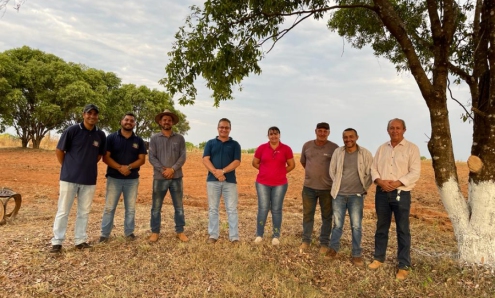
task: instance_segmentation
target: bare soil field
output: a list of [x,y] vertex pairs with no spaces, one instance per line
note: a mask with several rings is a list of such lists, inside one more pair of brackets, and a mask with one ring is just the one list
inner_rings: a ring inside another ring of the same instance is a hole
[[[13,148],[0,148],[0,164],[2,168],[0,172],[0,187],[8,187],[22,194],[25,205],[33,204],[40,196],[57,202],[58,194],[58,188],[60,167],[55,157],[54,151]],[[437,193],[431,162],[423,160],[421,178],[412,194],[412,205],[411,216],[420,220],[434,223],[447,229],[451,228],[450,222]],[[202,163],[202,156],[200,152],[190,152],[187,156],[187,161],[183,169],[184,175],[184,206],[198,207],[206,210],[207,206],[206,183],[206,170]],[[236,172],[238,179],[239,204],[241,208],[257,208],[257,200],[254,182],[258,171],[251,164],[253,155],[245,154],[242,157],[242,163]],[[301,194],[304,177],[304,170],[298,161],[300,157],[296,155],[296,168],[288,174],[289,186],[284,205],[284,210],[291,212],[302,212]],[[138,202],[150,206],[151,202],[153,174],[152,168],[148,161],[140,170],[141,178],[139,188]],[[100,161],[97,188],[94,201],[97,204],[104,203],[105,197],[105,177],[106,165]],[[459,163],[457,167],[463,191],[466,196],[468,171],[466,163]],[[371,186],[364,207],[371,212],[374,208],[374,187]],[[166,200],[168,204],[171,204],[170,200]]]
[[[63,253],[59,256],[49,255],[52,224],[57,207],[59,170],[54,151],[13,148],[0,148],[0,187],[8,187],[23,195],[23,203],[17,218],[0,227],[0,297],[258,297],[326,297],[333,295],[352,297],[495,297],[495,282],[493,269],[476,266],[464,266],[456,261],[456,246],[451,224],[438,195],[430,162],[423,160],[421,178],[412,194],[411,226],[413,241],[413,270],[409,279],[402,283],[394,281],[396,245],[395,230],[392,225],[386,265],[377,272],[356,268],[349,261],[351,241],[348,220],[341,243],[342,247],[336,260],[328,261],[318,254],[318,237],[321,220],[317,211],[311,249],[307,254],[298,251],[302,229],[302,210],[301,193],[304,173],[296,155],[296,169],[289,174],[289,187],[284,204],[281,245],[273,248],[268,241],[261,245],[253,244],[255,229],[257,202],[254,183],[257,172],[251,165],[252,155],[243,154],[241,166],[237,170],[239,198],[239,223],[241,243],[235,247],[228,242],[228,229],[225,212],[221,206],[221,237],[215,245],[206,245],[208,220],[206,192],[206,170],[202,164],[200,152],[189,152],[184,169],[184,182],[186,233],[191,241],[187,243],[178,243],[173,230],[173,208],[168,194],[162,212],[162,234],[157,244],[148,243],[152,185],[152,169],[148,161],[141,169],[135,232],[139,239],[130,243],[123,236],[123,206],[119,204],[110,243],[97,245],[105,197],[105,165],[100,161],[97,188],[90,217],[88,233],[94,249],[82,251],[75,250],[73,244],[73,228],[76,206],[73,206]],[[363,226],[363,249],[366,262],[372,261],[374,227],[376,220],[374,212],[374,190],[372,186],[366,199]],[[457,165],[462,190],[466,196],[468,171],[465,162]],[[272,223],[267,223],[268,236]]]

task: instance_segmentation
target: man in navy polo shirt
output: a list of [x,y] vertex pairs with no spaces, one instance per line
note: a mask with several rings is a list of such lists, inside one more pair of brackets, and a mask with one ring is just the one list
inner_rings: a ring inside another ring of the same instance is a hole
[[122,193],[125,207],[124,232],[125,236],[128,240],[134,240],[136,236],[134,235],[135,221],[135,205],[138,191],[140,166],[145,163],[145,156],[147,152],[142,138],[134,134],[133,130],[136,124],[136,116],[132,113],[126,113],[120,123],[122,128],[107,137],[107,150],[103,160],[108,166],[107,168],[106,201],[102,219],[100,242],[107,242],[113,227],[115,210]]
[[205,147],[203,157],[203,163],[208,170],[207,181],[207,187],[209,211],[209,221],[208,228],[209,238],[206,242],[212,244],[218,240],[219,234],[219,210],[220,198],[223,194],[228,219],[229,229],[229,240],[234,243],[239,241],[238,222],[238,215],[237,211],[238,197],[235,170],[240,164],[241,158],[241,148],[238,142],[234,140],[230,137],[231,123],[229,119],[223,118],[219,120],[217,129],[219,133],[217,137],[208,141]]
[[99,110],[97,106],[93,104],[87,104],[83,110],[83,122],[69,127],[63,133],[57,145],[56,152],[57,159],[61,165],[59,198],[58,203],[58,210],[54,221],[53,230],[54,236],[51,241],[52,245],[51,253],[57,253],[61,252],[62,244],[65,238],[69,213],[75,198],[77,195],[77,214],[74,234],[74,244],[77,249],[91,248],[87,241],[87,236],[86,231],[91,205],[95,191],[97,175],[97,164],[101,158],[105,154],[106,146],[106,137],[104,132],[99,129],[96,125],[98,121]]

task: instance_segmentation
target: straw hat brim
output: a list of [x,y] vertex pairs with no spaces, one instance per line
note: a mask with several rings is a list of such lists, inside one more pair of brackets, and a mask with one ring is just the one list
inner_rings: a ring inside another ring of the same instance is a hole
[[155,116],[155,122],[159,124],[159,122],[164,115],[167,115],[171,117],[174,125],[178,123],[179,121],[179,117],[175,114],[167,110]]

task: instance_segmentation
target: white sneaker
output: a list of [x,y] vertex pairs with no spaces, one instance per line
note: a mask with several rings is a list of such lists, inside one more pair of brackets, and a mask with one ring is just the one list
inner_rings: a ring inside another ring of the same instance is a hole
[[254,241],[254,243],[258,244],[262,242],[263,238],[259,236],[257,236]]
[[273,238],[272,241],[272,245],[276,246],[280,244],[280,242],[278,238]]

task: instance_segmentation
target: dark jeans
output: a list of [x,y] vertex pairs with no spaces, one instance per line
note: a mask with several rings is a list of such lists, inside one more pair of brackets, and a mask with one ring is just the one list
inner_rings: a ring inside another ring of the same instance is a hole
[[152,233],[160,233],[161,223],[161,212],[162,206],[166,193],[170,190],[173,205],[175,210],[174,214],[175,230],[178,234],[184,232],[185,220],[183,205],[183,189],[182,178],[175,179],[169,179],[165,180],[153,179],[153,186],[152,203],[150,224]]
[[385,260],[389,230],[391,223],[392,215],[393,213],[396,223],[396,227],[398,247],[397,257],[400,269],[406,269],[411,266],[410,253],[411,239],[409,221],[411,198],[409,191],[401,191],[399,201],[397,200],[398,196],[398,189],[390,192],[384,192],[381,188],[377,186],[375,198],[375,206],[377,217],[377,227],[375,235],[375,248],[374,259],[384,263]]
[[313,230],[315,213],[317,202],[319,201],[321,211],[322,223],[319,241],[321,245],[328,246],[330,242],[330,235],[332,227],[332,199],[330,194],[330,190],[317,190],[307,187],[303,187],[302,193],[303,207],[303,229],[302,242],[311,243],[311,237]]

